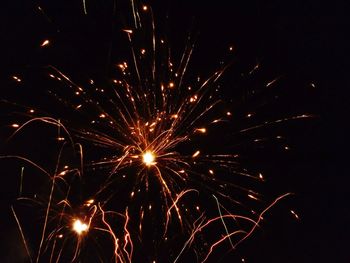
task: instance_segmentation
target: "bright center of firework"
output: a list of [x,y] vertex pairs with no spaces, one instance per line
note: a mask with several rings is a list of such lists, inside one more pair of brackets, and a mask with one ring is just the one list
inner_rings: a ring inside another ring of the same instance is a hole
[[148,151],[146,152],[142,155],[143,161],[147,166],[149,166],[153,165],[155,160],[155,156],[152,152]]
[[75,219],[73,223],[73,230],[79,235],[83,234],[82,233],[87,231],[88,229],[88,225],[84,223],[79,219]]

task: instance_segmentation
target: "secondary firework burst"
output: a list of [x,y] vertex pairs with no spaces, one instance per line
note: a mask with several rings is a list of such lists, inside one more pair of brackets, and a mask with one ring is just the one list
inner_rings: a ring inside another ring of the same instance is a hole
[[[37,181],[36,176],[44,179],[41,184],[33,185],[33,190],[28,190],[26,185],[21,185],[19,196],[11,208],[12,213],[16,221],[26,252],[28,262],[60,262],[80,260],[92,261],[97,260],[108,261],[112,258],[117,262],[132,262],[133,244],[129,231],[129,217],[127,209],[120,213],[106,209],[106,203],[92,199],[82,200],[79,196],[82,172],[77,168],[70,168],[66,165],[61,166],[62,148],[57,163],[57,170],[52,174],[37,164],[26,158],[18,156],[1,156],[0,159],[16,159],[21,161],[23,165],[22,172],[22,180],[29,176],[31,180]],[[95,245],[96,242],[111,249],[102,253]],[[48,191],[39,190],[43,184],[47,185]],[[47,118],[39,120],[47,123]],[[36,173],[30,173],[31,169],[35,169]],[[58,169],[62,166],[63,170]]]

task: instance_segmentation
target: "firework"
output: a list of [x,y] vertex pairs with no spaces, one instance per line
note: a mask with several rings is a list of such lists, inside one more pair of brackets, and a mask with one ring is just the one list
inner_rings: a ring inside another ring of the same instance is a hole
[[[29,126],[44,123],[54,127],[56,142],[60,148],[54,172],[50,172],[29,158],[14,156],[5,156],[1,158],[17,158],[37,169],[44,175],[49,191],[44,191],[37,187],[34,198],[25,196],[21,183],[20,196],[12,210],[27,253],[32,262],[60,262],[80,260],[90,262],[102,261],[135,262],[146,257],[148,262],[179,262],[185,257],[196,257],[199,262],[207,261],[215,249],[226,241],[232,249],[249,237],[258,226],[266,212],[281,199],[290,194],[282,195],[268,205],[262,201],[262,196],[249,185],[264,181],[263,174],[249,171],[241,165],[239,152],[234,152],[223,144],[219,145],[227,127],[232,115],[219,95],[219,82],[228,65],[223,66],[206,78],[189,76],[190,59],[194,50],[195,38],[190,34],[180,60],[173,57],[165,37],[159,33],[154,22],[151,8],[131,1],[132,23],[122,30],[130,46],[130,52],[126,59],[117,63],[113,79],[102,87],[91,80],[87,86],[77,84],[61,70],[51,65],[43,71],[52,84],[47,93],[67,112],[61,115],[49,106],[45,111],[50,113],[49,117],[41,114],[45,110],[28,108],[30,119],[20,123],[11,123],[16,130],[11,137],[21,136]],[[18,211],[23,210],[23,203],[28,203],[35,216],[43,218],[35,238],[29,241],[23,218]],[[236,133],[243,133],[290,120],[306,118],[311,116],[305,114],[252,125]],[[39,46],[46,49],[52,42],[45,39]],[[88,14],[87,2],[83,1],[84,14]],[[22,77],[13,75],[13,80],[20,83]],[[278,79],[268,82],[267,87],[275,84]],[[29,243],[34,243],[35,250],[29,248]],[[247,200],[254,203],[248,206]]]

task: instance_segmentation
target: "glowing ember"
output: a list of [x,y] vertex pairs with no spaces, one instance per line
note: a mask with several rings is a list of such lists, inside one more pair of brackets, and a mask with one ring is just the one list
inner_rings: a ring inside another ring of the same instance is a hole
[[73,226],[72,227],[75,232],[79,235],[83,234],[83,233],[88,231],[88,227],[89,228],[87,224],[83,223],[80,219],[75,219],[73,223]]
[[149,166],[153,165],[155,160],[155,156],[152,152],[148,151],[146,152],[142,155],[143,159],[143,162],[148,166]]

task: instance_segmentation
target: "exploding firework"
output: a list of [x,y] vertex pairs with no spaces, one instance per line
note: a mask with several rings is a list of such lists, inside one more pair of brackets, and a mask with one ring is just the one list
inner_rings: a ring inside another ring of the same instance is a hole
[[[44,191],[38,184],[33,191],[35,197],[27,197],[22,191],[22,179],[20,195],[12,210],[28,256],[32,262],[62,262],[80,260],[87,262],[107,261],[126,262],[180,262],[185,258],[195,258],[202,262],[207,261],[216,248],[226,242],[233,249],[252,234],[262,220],[265,213],[277,202],[290,194],[281,195],[269,205],[262,201],[262,196],[251,186],[264,181],[264,176],[241,165],[239,152],[225,145],[232,135],[226,131],[233,115],[219,94],[220,78],[228,66],[222,66],[212,74],[205,78],[189,74],[189,66],[196,38],[191,35],[186,39],[186,46],[180,58],[173,58],[169,44],[164,36],[157,30],[151,8],[131,1],[132,23],[121,30],[127,39],[130,50],[124,61],[117,62],[113,79],[103,86],[91,79],[87,86],[77,84],[61,70],[51,65],[44,69],[45,81],[50,83],[47,94],[63,111],[55,109],[51,104],[45,109],[26,108],[30,118],[22,117],[22,123],[17,121],[11,125],[16,129],[11,138],[19,136],[32,126],[42,123],[55,128],[56,143],[60,148],[53,173],[28,158],[16,156],[5,156],[1,158],[17,158],[38,170],[46,178],[38,180],[48,186]],[[291,120],[309,118],[310,115],[302,114],[252,125],[235,133],[239,134]],[[29,223],[24,221],[28,208],[35,217],[43,219],[35,238],[27,237]],[[45,39],[40,46],[45,49],[51,42]],[[13,80],[20,83],[21,77],[13,75]],[[84,13],[89,14],[84,0]],[[266,85],[275,84],[276,79]]]

